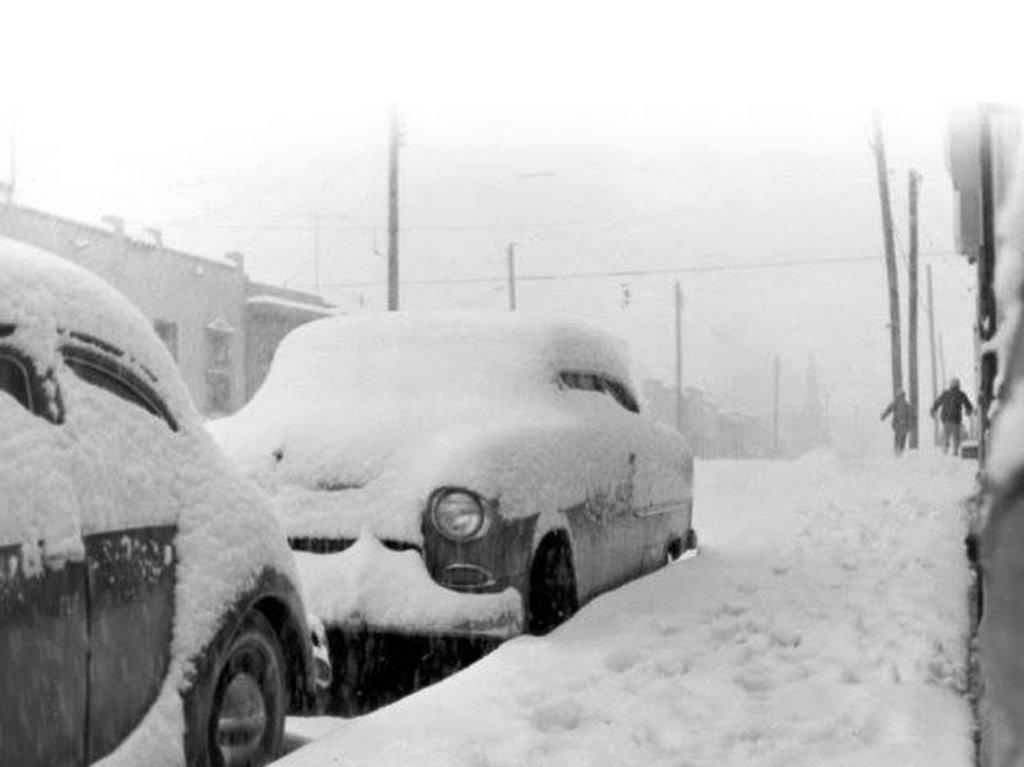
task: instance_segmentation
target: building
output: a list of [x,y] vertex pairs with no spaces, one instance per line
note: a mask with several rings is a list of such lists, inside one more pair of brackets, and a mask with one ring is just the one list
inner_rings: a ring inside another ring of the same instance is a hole
[[[722,409],[701,389],[694,387],[685,387],[682,399],[682,430],[696,456],[703,459],[768,457],[773,454],[772,433],[766,419]],[[655,379],[644,379],[640,384],[648,415],[668,426],[675,427],[676,390]]]
[[100,275],[132,300],[149,318],[177,362],[198,409],[208,416],[226,415],[238,409],[250,398],[266,375],[274,351],[284,335],[301,324],[334,313],[334,308],[318,296],[251,281],[245,271],[244,257],[236,253],[218,259],[199,256],[165,246],[159,232],[150,229],[151,242],[126,234],[123,221],[113,217],[104,218],[107,227],[95,226],[20,205],[10,204],[0,207],[0,234],[54,252]]

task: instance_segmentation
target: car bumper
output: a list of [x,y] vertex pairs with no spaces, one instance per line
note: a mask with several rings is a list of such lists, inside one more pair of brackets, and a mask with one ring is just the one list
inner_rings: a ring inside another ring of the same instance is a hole
[[420,553],[414,550],[396,551],[387,548],[371,536],[364,536],[344,551],[327,554],[294,552],[307,609],[320,617],[329,631],[336,630],[427,637],[506,639],[521,633],[524,625],[523,604],[520,593],[514,587],[495,593],[471,593],[455,591],[437,584],[427,571]]

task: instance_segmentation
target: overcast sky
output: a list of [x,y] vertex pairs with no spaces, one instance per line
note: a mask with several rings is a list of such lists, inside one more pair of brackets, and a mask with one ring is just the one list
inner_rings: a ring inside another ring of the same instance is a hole
[[[290,3],[275,14],[246,4],[84,4],[22,8],[6,21],[0,71],[0,132],[15,136],[18,198],[25,203],[93,222],[107,214],[123,215],[131,230],[159,226],[168,244],[208,255],[242,250],[256,279],[321,291],[349,311],[381,309],[385,274],[387,109],[397,102],[403,115],[402,186],[404,304],[411,308],[503,308],[504,249],[517,242],[519,272],[526,278],[642,270],[649,275],[529,279],[518,287],[522,310],[584,316],[630,339],[644,374],[670,380],[672,367],[672,288],[678,278],[686,295],[686,383],[704,387],[726,405],[757,412],[768,408],[771,355],[782,354],[788,402],[800,403],[804,367],[812,354],[848,440],[855,407],[870,438],[886,438],[875,422],[889,388],[887,314],[877,189],[868,139],[870,105],[881,103],[889,148],[899,250],[906,252],[906,171],[922,172],[921,242],[926,263],[933,264],[949,374],[970,378],[970,270],[953,254],[951,190],[944,166],[945,106],[1020,89],[989,54],[1016,51],[1011,20],[998,6],[872,3],[548,3]],[[494,282],[419,284],[468,277]]]

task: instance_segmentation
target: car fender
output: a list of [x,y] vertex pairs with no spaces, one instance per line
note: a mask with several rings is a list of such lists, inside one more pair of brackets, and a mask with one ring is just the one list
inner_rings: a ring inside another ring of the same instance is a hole
[[286,662],[290,691],[289,712],[294,713],[315,713],[318,707],[314,661],[306,618],[297,589],[289,578],[273,568],[265,568],[256,576],[254,585],[243,593],[222,615],[220,627],[214,637],[192,661],[192,669],[188,676],[189,686],[182,692],[185,721],[185,746],[186,764],[196,764],[204,752],[205,724],[209,716],[209,706],[217,679],[219,661],[242,624],[245,615],[254,609],[263,613],[274,628],[279,639]]

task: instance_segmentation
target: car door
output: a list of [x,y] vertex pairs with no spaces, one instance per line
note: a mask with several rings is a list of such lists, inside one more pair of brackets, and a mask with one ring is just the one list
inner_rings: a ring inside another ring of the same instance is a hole
[[173,472],[165,465],[173,459],[176,425],[156,393],[111,345],[68,344],[62,350],[64,361],[78,384],[77,410],[68,404],[69,421],[91,450],[84,454],[78,470],[100,481],[100,487],[83,477],[86,488],[83,533],[87,572],[89,657],[86,757],[90,763],[108,754],[131,732],[156,698],[169,664],[174,612],[176,514],[173,502]]
[[645,546],[643,527],[634,515],[634,485],[639,466],[633,420],[636,416],[616,401],[605,385],[603,376],[585,371],[565,371],[560,374],[560,383],[567,403],[578,410],[579,417],[588,422],[585,431],[587,442],[605,445],[606,453],[602,459],[609,469],[588,490],[586,501],[568,512],[575,545],[577,575],[589,596],[618,586],[641,573]]
[[81,542],[77,537],[76,505],[64,462],[65,453],[56,388],[43,386],[30,359],[12,347],[0,345],[0,460],[8,471],[0,485],[0,724],[0,762],[21,767],[59,767],[83,765],[87,699],[87,613],[86,570],[80,556]]

